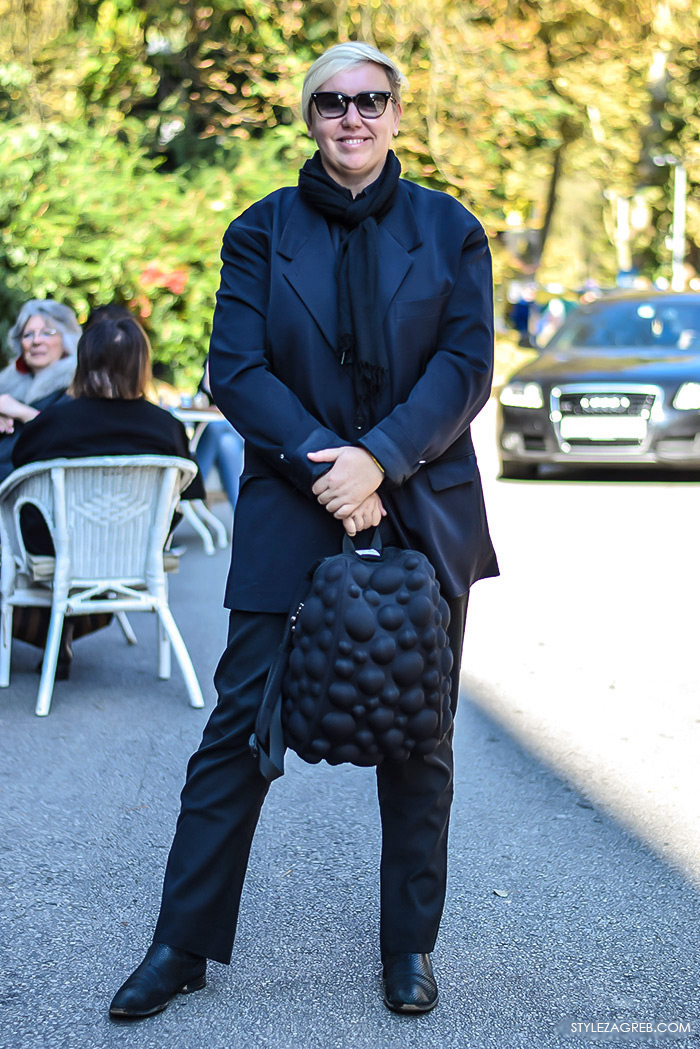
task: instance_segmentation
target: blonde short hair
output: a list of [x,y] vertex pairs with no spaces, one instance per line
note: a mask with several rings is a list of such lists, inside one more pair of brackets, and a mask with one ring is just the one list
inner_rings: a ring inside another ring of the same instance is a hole
[[326,51],[312,64],[307,73],[303,84],[301,97],[302,115],[308,126],[311,122],[311,95],[319,89],[327,80],[345,70],[370,61],[380,66],[386,73],[392,94],[398,104],[401,99],[401,88],[407,84],[406,79],[393,61],[372,46],[361,42],[347,42],[333,46]]

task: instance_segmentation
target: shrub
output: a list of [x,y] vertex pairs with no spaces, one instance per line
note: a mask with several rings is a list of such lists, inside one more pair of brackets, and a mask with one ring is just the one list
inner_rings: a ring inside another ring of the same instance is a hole
[[228,222],[253,200],[296,177],[278,140],[249,141],[221,154],[223,163],[191,172],[161,173],[157,162],[129,140],[129,127],[119,139],[104,135],[97,128],[69,128],[64,125],[30,126],[25,124],[0,127],[0,147],[3,163],[0,173],[0,319],[3,336],[22,302],[29,298],[54,297],[71,305],[83,322],[92,307],[116,300],[132,308],[151,335],[155,359],[170,367],[180,385],[197,383],[207,349],[218,277],[220,243]]

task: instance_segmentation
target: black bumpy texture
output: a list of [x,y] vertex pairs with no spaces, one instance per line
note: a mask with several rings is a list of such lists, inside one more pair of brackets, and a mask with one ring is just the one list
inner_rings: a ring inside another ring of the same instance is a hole
[[375,766],[385,759],[405,760],[412,754],[428,756],[453,724],[450,703],[452,655],[447,636],[450,614],[429,560],[417,551],[386,547],[376,563],[349,552],[325,559],[315,570],[309,592],[298,611],[289,660],[282,687],[282,718],[285,740],[305,761]]

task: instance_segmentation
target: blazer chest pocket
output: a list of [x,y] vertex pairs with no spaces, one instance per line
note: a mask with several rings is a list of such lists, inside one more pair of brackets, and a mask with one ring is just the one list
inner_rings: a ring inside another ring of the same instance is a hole
[[396,319],[400,321],[404,320],[415,321],[436,319],[440,316],[448,296],[444,295],[428,299],[416,300],[399,300],[395,301]]
[[401,364],[410,380],[411,386],[415,383],[438,347],[440,327],[446,296],[428,299],[395,301],[393,308],[392,342],[400,356]]
[[423,468],[427,474],[430,486],[435,491],[441,491],[459,485],[467,484],[473,482],[477,474],[477,463],[475,453],[457,458],[443,461],[427,462]]

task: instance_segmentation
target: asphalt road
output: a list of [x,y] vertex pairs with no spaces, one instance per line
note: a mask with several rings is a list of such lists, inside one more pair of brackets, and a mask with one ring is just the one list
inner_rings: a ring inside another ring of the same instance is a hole
[[[434,960],[443,999],[434,1013],[417,1019],[388,1014],[380,998],[377,877],[379,838],[373,776],[368,769],[309,767],[291,757],[284,779],[273,786],[256,836],[232,967],[211,964],[205,991],[176,1000],[164,1013],[134,1026],[108,1021],[108,1000],[148,946],[187,757],[198,742],[207,714],[190,708],[176,667],[170,684],[156,679],[155,626],[150,616],[132,617],[141,644],[128,650],[116,625],[78,643],[72,681],[57,684],[49,718],[34,718],[36,654],[24,645],[14,647],[12,687],[0,695],[0,848],[0,1049],[297,1049],[411,1049],[537,1049],[548,1046],[700,1046],[698,743],[700,724],[696,684],[697,486],[668,478],[640,484],[627,478],[496,482],[491,412],[476,427],[492,526],[504,575],[473,588],[456,744],[457,771],[447,908]],[[172,604],[211,706],[211,675],[224,642],[226,619],[221,604],[228,555],[205,556],[195,535],[181,528],[187,553],[171,586]],[[624,1024],[691,1023],[696,1034],[630,1033]],[[624,1033],[571,1034],[575,1024],[616,1024]]]

